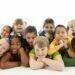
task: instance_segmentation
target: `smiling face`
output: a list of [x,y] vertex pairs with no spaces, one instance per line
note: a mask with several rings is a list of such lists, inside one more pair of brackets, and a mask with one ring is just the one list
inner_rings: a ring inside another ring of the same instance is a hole
[[33,45],[33,41],[34,39],[37,35],[33,32],[31,33],[26,33],[25,38],[26,40],[29,44],[30,45],[32,46]]
[[12,52],[15,54],[18,53],[19,48],[20,50],[21,44],[19,40],[19,39],[14,37],[14,38],[11,39],[11,47],[10,47]]
[[1,33],[1,38],[7,38],[10,34],[10,28],[6,26],[4,26]]
[[7,39],[1,39],[0,42],[0,56],[2,56],[9,48],[9,43],[5,40]]
[[75,20],[72,20],[70,26],[69,27],[71,30],[72,31],[72,35],[74,35],[75,37]]
[[48,24],[45,24],[43,28],[45,32],[49,33],[53,31],[53,27],[55,27],[50,23],[46,23]]
[[67,32],[65,28],[61,27],[57,27],[55,33],[55,38],[58,40],[62,40],[67,38]]
[[23,25],[19,24],[16,25],[16,23],[13,27],[13,30],[17,33],[21,33],[23,30]]
[[49,47],[45,46],[41,48],[36,44],[34,47],[35,51],[36,57],[39,57],[37,58],[42,57],[43,58],[47,56],[48,48]]

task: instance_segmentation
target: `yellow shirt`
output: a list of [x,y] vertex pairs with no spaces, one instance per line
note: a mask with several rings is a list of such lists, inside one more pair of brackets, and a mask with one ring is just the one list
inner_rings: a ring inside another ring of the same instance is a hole
[[58,42],[54,39],[50,45],[50,50],[49,48],[48,53],[49,55],[53,54],[53,53],[58,51],[56,47],[58,44]]

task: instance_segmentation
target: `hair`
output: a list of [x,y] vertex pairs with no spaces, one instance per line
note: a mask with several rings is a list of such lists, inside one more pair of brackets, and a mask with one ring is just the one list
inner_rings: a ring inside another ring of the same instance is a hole
[[22,46],[24,49],[24,42],[23,38],[19,37],[21,36],[15,35],[11,35],[9,38],[10,45],[11,45],[11,41],[13,38],[17,38],[21,44],[21,48]]
[[35,27],[33,26],[28,26],[27,28],[26,26],[25,33],[25,34],[30,33],[35,33],[37,36],[37,31]]
[[62,24],[58,24],[55,28],[55,34],[58,27],[60,27],[64,28],[66,31],[67,33],[67,28],[63,25]]
[[34,39],[33,44],[33,46],[38,45],[38,47],[47,47],[45,46],[49,47],[49,42],[47,38],[43,36],[38,36]]
[[20,18],[19,18],[15,20],[13,25],[19,25],[17,24],[23,25],[23,20]]
[[53,25],[54,27],[54,20],[52,18],[48,18],[46,19],[45,19],[43,27],[47,24],[49,23]]
[[10,30],[10,34],[12,31],[12,27],[8,26],[10,25],[6,25],[3,27],[8,27]]

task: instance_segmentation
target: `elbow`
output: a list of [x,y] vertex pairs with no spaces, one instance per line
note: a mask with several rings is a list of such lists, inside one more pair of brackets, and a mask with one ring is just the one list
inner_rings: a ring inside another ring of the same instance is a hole
[[64,69],[64,64],[57,65],[60,66],[56,69],[59,71],[63,71]]
[[5,69],[5,67],[4,64],[6,64],[1,62],[0,68],[3,69]]
[[30,64],[30,68],[33,70],[36,70],[37,68],[34,64]]

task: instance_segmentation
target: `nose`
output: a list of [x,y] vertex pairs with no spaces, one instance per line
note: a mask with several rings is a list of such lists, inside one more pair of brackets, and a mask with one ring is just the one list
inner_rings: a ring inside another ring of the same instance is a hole
[[43,55],[42,51],[39,51],[39,56],[42,56]]

